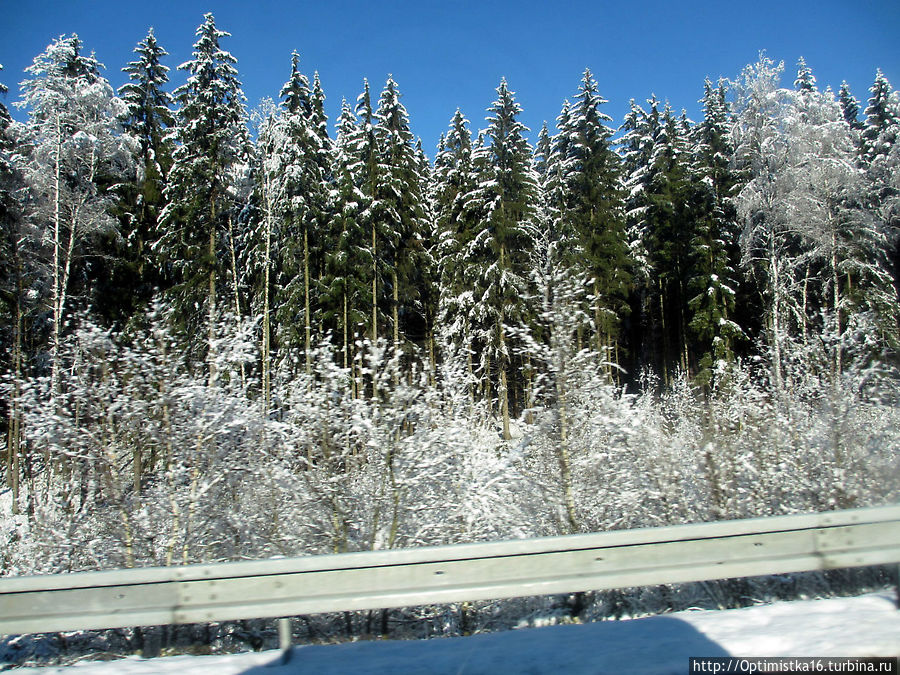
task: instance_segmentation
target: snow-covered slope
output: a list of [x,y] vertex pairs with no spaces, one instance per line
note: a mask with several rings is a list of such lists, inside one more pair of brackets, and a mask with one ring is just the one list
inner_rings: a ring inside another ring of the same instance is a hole
[[556,674],[638,673],[645,674],[686,673],[690,656],[900,656],[900,613],[890,592],[847,598],[791,602],[724,611],[691,611],[625,621],[533,628],[461,638],[434,639],[425,641],[383,641],[294,648],[290,664],[277,666],[278,652],[251,653],[225,656],[183,656],[146,660],[131,658],[107,663],[86,663],[65,668],[19,669],[15,673],[64,673],[68,675],[145,675],[153,673],[195,675],[210,673],[217,675],[371,674],[380,675],[411,673],[461,675],[513,673]]

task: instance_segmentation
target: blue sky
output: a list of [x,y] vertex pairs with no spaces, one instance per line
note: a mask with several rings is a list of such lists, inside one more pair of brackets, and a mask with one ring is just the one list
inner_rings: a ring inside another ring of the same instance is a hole
[[900,2],[855,0],[782,1],[612,2],[581,0],[557,2],[479,0],[366,2],[351,0],[234,1],[6,0],[0,30],[0,80],[10,88],[6,105],[17,99],[24,68],[56,37],[75,32],[107,67],[105,74],[115,88],[124,82],[120,68],[133,58],[132,49],[152,25],[161,44],[168,50],[173,86],[184,78],[174,67],[189,59],[195,31],[206,11],[214,12],[218,27],[233,34],[222,46],[235,55],[250,109],[264,96],[276,97],[289,72],[291,50],[299,51],[303,72],[320,71],[331,124],[336,119],[342,97],[354,102],[366,76],[377,96],[390,72],[398,82],[415,134],[421,137],[429,157],[457,106],[471,120],[473,131],[485,127],[484,116],[504,75],[524,110],[521,120],[536,134],[543,120],[553,123],[565,98],[574,96],[584,68],[591,67],[617,127],[633,98],[641,102],[653,93],[697,119],[704,78],[734,77],[764,49],[772,58],[786,62],[785,84],[792,84],[798,57],[804,56],[822,87],[847,81],[856,97],[864,101],[879,66],[897,89],[900,85]]

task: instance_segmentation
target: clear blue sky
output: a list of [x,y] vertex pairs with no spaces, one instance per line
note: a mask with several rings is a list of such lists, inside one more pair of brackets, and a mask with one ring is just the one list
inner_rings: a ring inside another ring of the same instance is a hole
[[133,58],[132,49],[153,25],[158,39],[168,51],[173,87],[184,78],[174,67],[190,58],[195,31],[206,11],[214,12],[218,27],[233,34],[222,45],[235,56],[250,109],[265,95],[275,98],[288,75],[291,50],[300,52],[303,72],[320,71],[331,125],[336,120],[342,96],[354,103],[366,76],[376,97],[390,72],[398,83],[416,135],[421,136],[429,157],[457,106],[471,120],[473,131],[485,127],[484,116],[504,75],[524,110],[521,120],[536,134],[545,119],[552,125],[565,98],[574,96],[584,68],[591,67],[617,127],[632,98],[642,102],[652,93],[698,120],[703,78],[735,77],[764,48],[773,59],[786,61],[785,85],[793,83],[796,60],[803,55],[823,88],[847,81],[856,97],[865,102],[877,67],[883,70],[896,90],[900,83],[900,1],[818,0],[814,2],[702,0],[695,2],[572,0],[555,2],[476,0],[415,1],[295,0],[231,0],[224,2],[185,0],[5,0],[0,25],[0,80],[10,88],[6,103],[16,100],[23,70],[54,37],[75,32],[107,67],[105,75],[117,89],[124,81],[120,68]]

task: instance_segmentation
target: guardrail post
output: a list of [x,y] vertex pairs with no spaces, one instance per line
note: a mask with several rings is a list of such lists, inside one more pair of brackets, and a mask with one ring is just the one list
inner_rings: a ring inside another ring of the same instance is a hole
[[896,564],[894,569],[895,583],[895,588],[896,594],[895,603],[899,611],[900,609],[900,564]]
[[278,618],[278,624],[279,646],[281,653],[280,664],[286,664],[290,661],[292,650],[291,641],[292,637],[291,618]]

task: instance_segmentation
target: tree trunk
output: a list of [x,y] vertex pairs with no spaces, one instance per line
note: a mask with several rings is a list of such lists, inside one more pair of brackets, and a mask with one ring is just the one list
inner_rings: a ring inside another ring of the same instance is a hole
[[[392,272],[392,281],[393,285],[392,302],[393,334],[394,359],[399,359],[400,344],[399,331],[399,299],[398,276],[395,268]],[[398,368],[394,370],[393,379],[393,383],[396,390],[399,384],[399,363]]]
[[53,305],[52,312],[53,326],[51,340],[51,396],[55,398],[59,392],[60,342],[61,318],[59,314],[60,304],[60,270],[61,228],[61,152],[62,136],[60,116],[56,115],[56,143],[54,184],[53,253],[53,282],[51,294],[51,298]]
[[834,375],[833,380],[836,384],[842,373],[842,354],[843,344],[842,321],[840,303],[839,273],[836,246],[836,233],[833,228],[832,232],[831,251],[831,259],[833,291],[833,301],[834,305],[836,338],[834,362]]
[[17,288],[13,332],[13,344],[11,364],[11,371],[13,375],[13,380],[9,406],[7,446],[8,453],[7,462],[7,483],[11,491],[12,503],[12,514],[18,514],[19,480],[20,475],[19,460],[19,455],[21,447],[21,404],[22,384],[23,342],[22,335],[23,323],[22,300],[24,291],[22,279],[22,267],[17,244],[14,242],[14,254],[16,262],[16,284]]
[[[374,349],[377,345],[378,332],[377,327],[377,307],[378,303],[377,288],[377,250],[376,227],[373,220],[371,233],[372,235],[372,260],[373,264],[372,271],[372,348]],[[373,373],[372,384],[372,390],[373,400],[376,400],[378,395],[377,376]]]
[[304,338],[305,364],[305,371],[307,375],[311,375],[311,324],[309,282],[309,260],[308,237],[308,225],[304,222],[303,239],[304,279],[304,319],[305,323],[304,327],[305,331]]
[[500,384],[499,391],[503,430],[502,433],[503,440],[511,440],[511,436],[509,414],[508,391],[508,379],[507,375],[508,359],[504,358],[505,350],[505,336],[502,318],[499,325],[499,331],[500,353],[499,357],[500,377]]
[[267,178],[266,197],[267,204],[265,226],[264,271],[263,305],[262,347],[262,375],[263,397],[263,417],[268,418],[271,406],[271,366],[270,361],[271,339],[270,312],[270,281],[272,218],[272,209],[269,194],[270,189],[268,176]]
[[566,533],[574,533],[578,531],[578,525],[575,510],[570,459],[570,452],[568,440],[568,422],[567,399],[565,385],[561,382],[561,378],[557,377],[556,387],[559,410],[558,409],[560,428],[560,441],[558,449],[558,460],[560,467],[567,521],[569,531]]
[[[232,272],[232,281],[234,297],[236,328],[240,331],[241,315],[238,274],[237,267],[235,242],[232,217],[230,212],[228,218],[229,243]],[[242,390],[246,387],[246,368],[242,361],[240,365],[241,382]]]
[[208,275],[208,324],[207,328],[208,350],[207,360],[208,364],[208,383],[210,387],[214,386],[217,376],[215,361],[216,305],[216,272],[215,268],[216,254],[215,211],[215,197],[214,192],[210,198],[210,216],[208,254],[210,268]]

